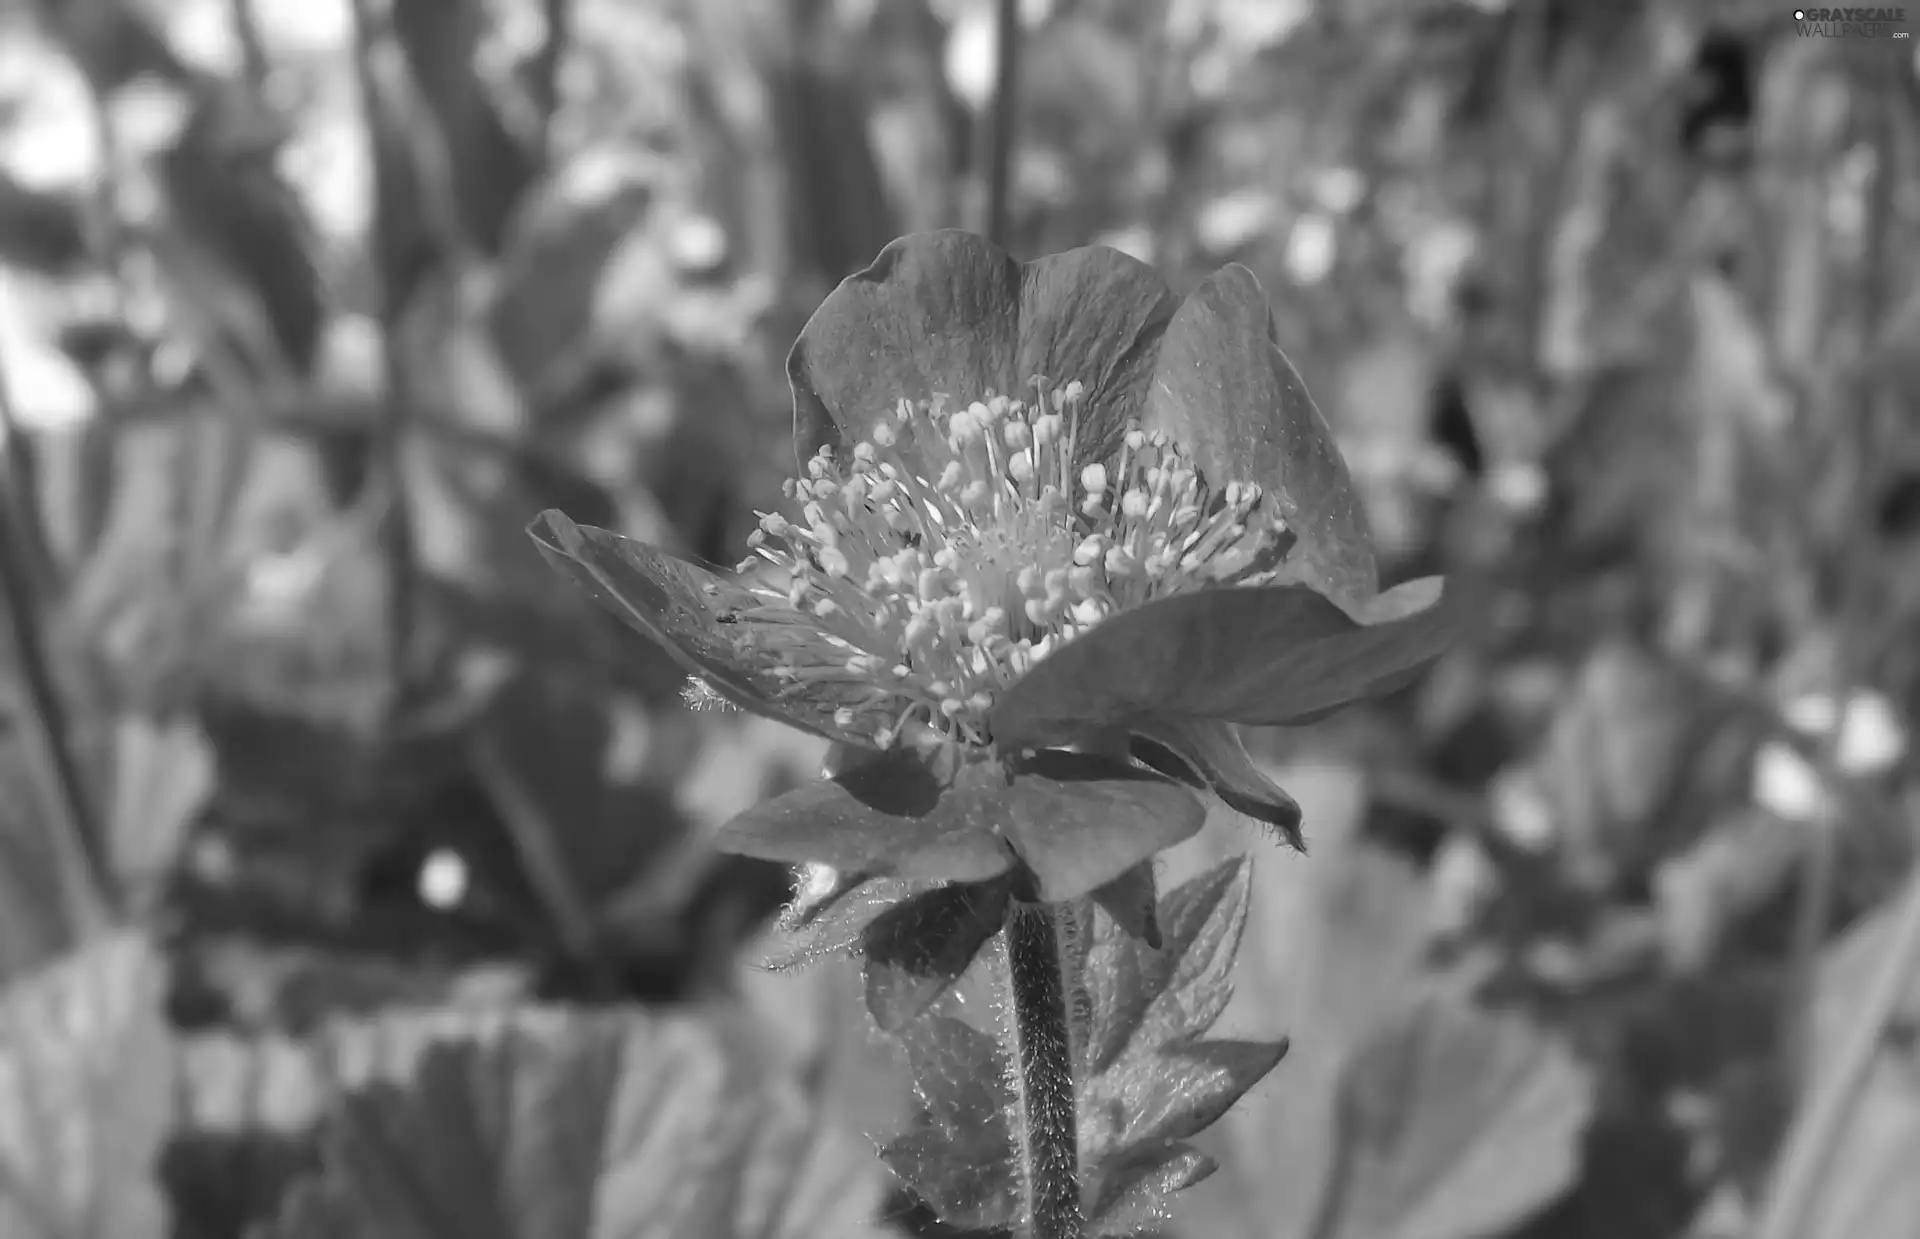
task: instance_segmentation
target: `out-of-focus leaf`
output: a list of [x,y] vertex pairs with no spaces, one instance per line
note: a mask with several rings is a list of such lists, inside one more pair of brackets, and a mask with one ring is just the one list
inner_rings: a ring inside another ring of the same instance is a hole
[[591,343],[597,291],[611,257],[639,224],[655,194],[650,183],[630,183],[590,205],[556,201],[526,215],[514,231],[503,268],[502,287],[492,309],[492,335],[502,359],[525,389],[537,398],[561,395],[578,379],[584,348]]
[[1280,585],[1210,590],[1171,596],[1122,613],[1061,647],[998,696],[988,721],[999,746],[1016,748],[1071,741],[1078,733],[1166,713],[1258,725],[1299,725],[1357,701],[1401,689],[1445,651],[1455,637],[1459,605],[1436,578],[1421,578],[1377,596],[1351,614],[1306,586]]
[[[1346,1055],[1420,983],[1417,969],[1426,930],[1426,907],[1421,881],[1406,865],[1358,846],[1353,838],[1367,803],[1361,774],[1347,767],[1301,764],[1273,774],[1299,801],[1315,844],[1311,859],[1286,852],[1261,855],[1250,870],[1245,929],[1233,975],[1233,995],[1215,1028],[1220,1036],[1259,1037],[1283,1029],[1292,1043],[1286,1063],[1195,1143],[1221,1162],[1220,1173],[1182,1196],[1179,1218],[1189,1232],[1243,1239],[1303,1239],[1329,1160],[1333,1092]],[[1192,855],[1174,855],[1176,877],[1219,862],[1245,848],[1244,829],[1228,814],[1219,814],[1195,842]]]
[[116,1239],[165,1233],[167,1214],[151,1172],[172,1120],[176,1078],[173,1042],[162,1016],[163,973],[147,941],[125,934],[103,940],[46,971],[15,984],[0,1000],[0,1235],[10,1239]]
[[1580,1165],[1580,1140],[1592,1107],[1591,1081],[1567,1051],[1527,1024],[1478,1012],[1456,999],[1429,995],[1380,1027],[1345,1063],[1335,1102],[1334,1161],[1310,1239],[1467,1239],[1498,1232],[1547,1204],[1573,1183]]
[[757,1053],[693,1018],[567,1018],[513,1022],[496,1037],[432,1045],[406,1084],[375,1083],[337,1101],[323,1129],[324,1173],[297,1189],[266,1235],[273,1239],[326,1235],[424,1239],[500,1236],[535,1239],[644,1233],[704,1239],[880,1235],[881,1175],[859,1138],[827,1123],[813,1097],[759,1062]]
[[992,1036],[948,1015],[936,1014],[909,1024],[902,1033],[920,1107],[909,1131],[883,1148],[882,1157],[904,1184],[937,1212],[943,1224],[984,1229],[1013,1226],[1021,1208],[1021,1190],[1016,1168],[1013,1122],[1018,1109],[1001,1049]]
[[981,883],[950,883],[902,901],[874,918],[862,935],[868,1009],[883,1032],[895,1032],[924,1012],[954,984],[1006,918],[1010,896],[1009,883],[1003,879]]
[[444,154],[451,180],[449,206],[458,211],[472,239],[488,253],[497,253],[516,205],[538,167],[534,156],[507,126],[478,74],[476,54],[486,15],[483,6],[466,0],[456,3],[403,0],[393,6],[393,29],[421,94],[433,110],[445,143]]
[[[1889,1037],[1882,1045],[1852,1118],[1835,1147],[1819,1196],[1806,1225],[1805,1239],[1908,1239],[1920,1215],[1920,1186],[1912,1172],[1912,1150],[1920,1145],[1920,1057],[1909,1038],[1904,1045]],[[1849,1031],[1898,926],[1899,906],[1892,903],[1861,921],[1826,955],[1818,982],[1811,1062],[1829,1065]],[[1913,978],[1895,1009],[1895,1019],[1905,1028],[1920,1022],[1920,978]]]
[[[182,311],[199,316],[229,336],[223,347],[239,343],[248,359],[262,367],[255,377],[269,379],[310,370],[316,358],[327,312],[304,207],[281,174],[273,158],[281,134],[271,112],[241,84],[198,88],[190,118],[175,142],[157,161],[156,178],[164,193],[167,226],[154,249]],[[262,321],[268,334],[244,319],[250,311]]]
[[175,865],[190,825],[213,791],[215,758],[203,732],[188,720],[163,722],[128,715],[116,727],[113,794],[107,822],[116,866],[135,889],[148,889]]
[[68,274],[86,256],[86,240],[78,205],[65,197],[33,190],[0,171],[0,260],[44,275],[59,276]]

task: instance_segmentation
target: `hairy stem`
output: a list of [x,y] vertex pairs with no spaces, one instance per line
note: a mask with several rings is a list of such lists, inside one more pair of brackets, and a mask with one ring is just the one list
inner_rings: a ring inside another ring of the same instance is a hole
[[1062,910],[1051,904],[1015,900],[1007,927],[1008,962],[1012,985],[1018,1089],[1021,1102],[1020,1159],[1026,1191],[1029,1239],[1079,1239],[1084,1227],[1079,1178],[1075,1087],[1067,983],[1058,918]]

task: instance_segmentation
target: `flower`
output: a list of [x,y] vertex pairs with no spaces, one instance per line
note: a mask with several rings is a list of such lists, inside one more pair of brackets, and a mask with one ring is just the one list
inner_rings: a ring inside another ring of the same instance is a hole
[[[1406,683],[1445,648],[1453,620],[1437,577],[1379,592],[1367,526],[1324,420],[1274,341],[1270,311],[1251,273],[1230,265],[1180,302],[1149,266],[1099,246],[1020,263],[979,237],[946,230],[900,238],[826,298],[789,356],[799,468],[782,511],[763,514],[747,563],[724,575],[547,512],[531,531],[548,559],[676,656],[708,693],[834,739],[851,769],[826,789],[802,790],[729,828],[734,842],[773,858],[928,870],[904,856],[949,855],[953,880],[980,880],[1008,849],[1028,863],[1075,831],[1067,801],[1100,801],[1112,863],[1076,864],[1077,895],[1197,828],[1202,808],[1161,773],[1205,789],[1298,842],[1298,806],[1250,762],[1233,726],[1298,724]],[[1018,789],[1045,781],[1050,825],[991,823],[969,843],[904,842],[903,815],[943,830],[953,816],[1025,820]],[[1115,803],[1150,801],[1161,822],[1136,822]],[[857,817],[887,839],[846,847]],[[838,825],[820,832],[795,824],[799,811]]]

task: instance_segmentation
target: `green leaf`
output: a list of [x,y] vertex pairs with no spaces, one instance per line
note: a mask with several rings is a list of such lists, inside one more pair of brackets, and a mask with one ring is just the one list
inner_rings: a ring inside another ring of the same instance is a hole
[[1217,487],[1234,480],[1259,484],[1271,498],[1286,526],[1299,540],[1293,557],[1301,563],[1304,581],[1349,609],[1363,605],[1377,593],[1377,578],[1367,517],[1326,422],[1298,374],[1278,346],[1271,312],[1260,285],[1248,268],[1234,263],[1213,274],[1185,299],[1168,328],[1160,347],[1143,423],[1148,430],[1164,429],[1191,452],[1203,475]]
[[0,1235],[8,1239],[118,1239],[165,1234],[168,1213],[152,1174],[173,1120],[176,1079],[174,1044],[162,1017],[164,974],[152,948],[142,937],[122,935],[103,940],[61,963],[14,985],[0,1000]]
[[1083,1088],[1083,1107],[1104,1112],[1098,1131],[1114,1148],[1130,1148],[1190,1138],[1207,1129],[1284,1058],[1288,1045],[1284,1038],[1275,1042],[1224,1040],[1200,1040],[1188,1045],[1165,1045],[1149,1060],[1141,1055],[1132,1071],[1120,1065],[1091,1077]]
[[1150,862],[1143,862],[1090,893],[1094,904],[1106,912],[1123,931],[1155,950],[1162,948],[1163,940],[1158,919],[1158,893],[1153,867]]
[[1081,976],[1091,1015],[1079,1094],[1080,1141],[1096,1200],[1112,1200],[1117,1214],[1102,1221],[1099,1234],[1120,1234],[1165,1209],[1168,1192],[1199,1180],[1202,1159],[1183,1142],[1210,1127],[1285,1056],[1288,1043],[1202,1039],[1224,1009],[1231,994],[1230,974],[1247,913],[1247,864],[1236,857],[1180,886],[1166,898],[1157,914],[1165,941],[1157,952],[1110,918],[1096,917]]
[[1091,1005],[1088,1069],[1097,1073],[1109,1069],[1133,1040],[1171,1042],[1203,1035],[1218,1018],[1230,996],[1229,976],[1247,918],[1250,864],[1238,856],[1181,885],[1164,899],[1158,915],[1164,942],[1159,950],[1152,949],[1124,933],[1109,932],[1097,924],[1084,968],[1084,979]]
[[1254,725],[1300,725],[1362,700],[1399,690],[1439,657],[1454,639],[1458,610],[1438,578],[1424,578],[1398,586],[1351,613],[1306,586],[1283,584],[1212,589],[1164,598],[1116,615],[1052,653],[997,697],[988,722],[1002,752],[1070,741],[1091,731],[1134,725],[1164,714]]
[[769,860],[827,865],[837,870],[881,876],[973,882],[995,877],[1013,867],[1014,857],[996,831],[1023,790],[1008,787],[1003,769],[991,762],[965,767],[949,786],[912,753],[900,749],[850,769],[832,779],[817,780],[739,814],[719,831],[716,842],[722,850]]
[[[1920,1050],[1911,1038],[1888,1037],[1883,1042],[1852,1118],[1843,1129],[1804,1232],[1808,1239],[1908,1239],[1920,1214],[1920,1184],[1912,1172],[1912,1150],[1920,1145]],[[1842,1043],[1852,1034],[1860,1009],[1900,931],[1901,901],[1894,900],[1860,921],[1827,953],[1820,970],[1813,1033],[1812,1062],[1833,1063]],[[1920,1023],[1920,978],[1910,978],[1895,1007],[1894,1018],[1898,1027],[1911,1028]]]
[[935,1211],[947,1226],[984,1229],[1013,1226],[1021,1211],[1021,1189],[1017,1174],[1013,1121],[1018,1104],[1007,1081],[1009,1069],[998,1043],[989,1035],[951,1016],[936,1014],[908,1025],[901,1034],[920,1103],[910,1130],[884,1148],[881,1155],[904,1185]]
[[1458,999],[1429,994],[1380,1027],[1347,1061],[1337,1088],[1334,1112],[1335,1158],[1310,1239],[1470,1239],[1499,1231],[1546,1205],[1572,1185],[1580,1165],[1580,1143],[1592,1106],[1591,1080],[1567,1051],[1525,1022],[1476,1010]]
[[1182,1141],[1171,1141],[1161,1146],[1146,1146],[1126,1156],[1109,1170],[1105,1187],[1089,1212],[1093,1233],[1102,1236],[1131,1235],[1164,1224],[1168,1215],[1167,1203],[1174,1194],[1209,1177],[1219,1168],[1214,1159]]
[[829,779],[816,781],[736,816],[717,835],[721,849],[778,862],[823,864],[844,872],[977,883],[1008,871],[1019,857],[1030,868],[1042,900],[1070,900],[1110,881],[1148,857],[1194,834],[1204,819],[1204,806],[1179,784],[1142,769],[1084,753],[1048,752],[1014,770],[992,760],[964,765],[949,784],[910,751],[883,754]]
[[552,1013],[552,1018],[517,1018],[493,1038],[446,1041],[426,1049],[408,1084],[378,1082],[340,1098],[323,1127],[324,1172],[298,1189],[263,1239],[333,1236],[393,1239],[573,1239],[638,1234],[705,1239],[880,1235],[881,1176],[860,1139],[823,1121],[817,1098],[767,1068],[758,1050],[694,1017],[581,1017]]
[[893,1033],[924,1012],[961,977],[981,948],[1003,924],[1009,907],[1009,883],[1004,879],[975,884],[949,883],[901,901],[874,918],[862,935],[867,1006],[880,1030]]
[[1048,750],[1019,765],[1012,789],[997,806],[1005,833],[1038,880],[1038,899],[1057,902],[1076,899],[1113,881],[1143,861],[1197,833],[1205,819],[1205,806],[1182,786],[1155,773],[1091,754]]
[[907,897],[936,888],[940,883],[926,879],[912,881],[896,878],[866,878],[856,875],[846,878],[821,901],[809,904],[793,903],[783,913],[757,963],[762,968],[778,972],[819,962],[833,955],[854,953],[866,929],[875,919]]

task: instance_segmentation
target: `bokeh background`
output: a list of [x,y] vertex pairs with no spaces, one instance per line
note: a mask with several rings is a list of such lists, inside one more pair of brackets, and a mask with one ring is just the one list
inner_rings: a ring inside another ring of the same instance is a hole
[[[711,1005],[743,991],[862,1129],[880,1130],[908,1105],[903,1069],[862,1033],[857,981],[831,968],[771,977],[744,966],[789,890],[782,869],[713,854],[706,838],[730,814],[817,772],[819,746],[765,722],[687,709],[674,666],[553,577],[521,531],[545,507],[727,565],[792,463],[784,353],[819,298],[899,233],[985,219],[997,64],[994,0],[8,0],[0,9],[0,568],[0,983],[136,935],[165,967],[165,1035],[181,1044],[288,1045],[344,1017],[537,996],[573,1004]],[[1022,257],[1099,241],[1152,262],[1180,292],[1229,260],[1250,265],[1274,302],[1277,336],[1326,411],[1365,499],[1388,577],[1447,571],[1476,607],[1468,639],[1417,687],[1376,708],[1248,742],[1306,807],[1311,858],[1279,854],[1242,822],[1218,821],[1168,865],[1256,850],[1255,909],[1230,1020],[1294,1037],[1294,1054],[1210,1137],[1223,1171],[1190,1194],[1167,1234],[1425,1239],[1740,1236],[1753,1222],[1784,1134],[1829,1077],[1897,952],[1920,812],[1910,736],[1920,698],[1920,104],[1912,40],[1803,37],[1786,8],[1761,0],[1033,0],[1021,3],[1006,239]],[[1920,994],[1910,987],[1837,1126],[1805,1239],[1910,1239],[1920,1231]],[[268,1122],[237,1101],[164,1159],[171,1234],[242,1235],[304,1158],[297,1098]],[[1436,1014],[1401,1002],[1427,986],[1472,999]],[[0,1139],[0,1195],[19,1188],[17,1134]],[[1373,1174],[1342,1209],[1316,1184]]]

